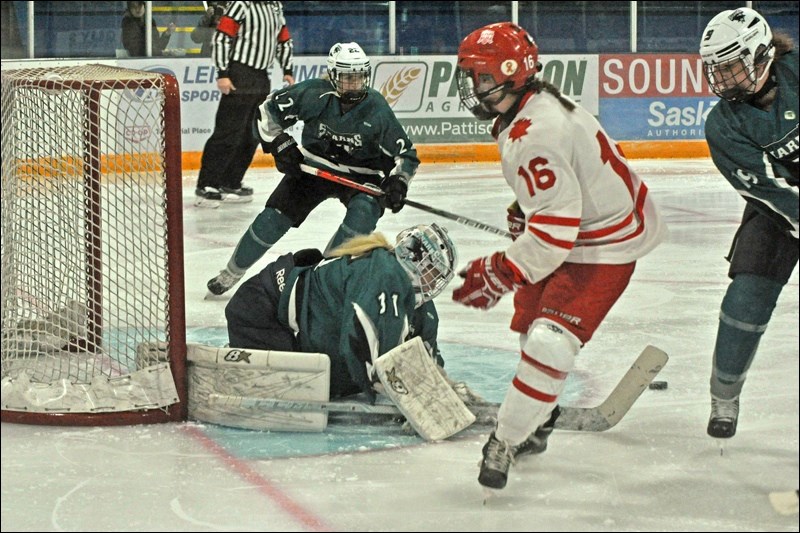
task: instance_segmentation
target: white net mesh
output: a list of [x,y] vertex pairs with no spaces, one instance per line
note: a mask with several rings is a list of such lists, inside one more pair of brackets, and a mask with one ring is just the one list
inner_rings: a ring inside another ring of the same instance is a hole
[[[170,295],[169,254],[181,251],[171,231],[181,232],[180,208],[168,210],[165,113],[167,94],[162,74],[99,65],[2,71],[2,341],[3,410],[39,410],[40,405],[16,405],[26,398],[20,384],[36,383],[38,388],[101,383],[137,372],[136,347],[170,342],[170,322],[179,312],[182,326],[183,302],[174,302]],[[61,406],[65,411],[97,411],[92,401],[85,405]],[[174,385],[165,398],[154,401],[160,407],[177,401]],[[115,404],[110,410],[126,409],[124,402]]]

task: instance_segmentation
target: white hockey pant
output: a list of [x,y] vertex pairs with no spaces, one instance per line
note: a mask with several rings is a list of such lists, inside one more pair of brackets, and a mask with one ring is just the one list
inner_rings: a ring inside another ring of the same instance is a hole
[[564,388],[566,378],[574,365],[575,357],[581,348],[581,342],[577,337],[553,321],[546,319],[536,319],[526,335],[521,336],[521,358],[513,381],[499,410],[496,437],[514,446],[521,443],[542,424],[546,421]]

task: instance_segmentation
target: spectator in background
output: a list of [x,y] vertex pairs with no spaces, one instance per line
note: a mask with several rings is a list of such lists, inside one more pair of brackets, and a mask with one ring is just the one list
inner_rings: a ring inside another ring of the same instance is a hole
[[253,123],[258,107],[270,93],[269,72],[276,58],[282,69],[284,82],[288,85],[295,84],[292,72],[292,57],[293,45],[285,20],[281,2],[234,1],[228,3],[214,34],[213,57],[218,73],[217,86],[222,94],[215,118],[214,130],[204,147],[196,189],[196,206],[217,208],[221,202],[252,202],[253,189],[242,185],[243,177],[260,143],[253,131]]
[[[122,42],[125,49],[131,57],[141,57],[146,56],[146,46],[145,1],[129,1],[121,23],[122,31]],[[167,29],[163,33],[159,33],[154,18],[152,22],[152,56],[162,56],[170,38],[176,27],[174,23],[170,23]]]
[[201,18],[190,36],[192,41],[201,45],[201,56],[211,57],[213,48],[213,38],[217,25],[225,10],[226,1],[220,2],[209,2],[208,7],[205,13]]

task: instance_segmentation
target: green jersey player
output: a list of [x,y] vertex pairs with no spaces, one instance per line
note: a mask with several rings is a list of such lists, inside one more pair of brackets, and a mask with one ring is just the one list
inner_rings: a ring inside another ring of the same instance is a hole
[[[347,208],[344,219],[326,248],[326,253],[352,236],[372,233],[386,207],[396,213],[403,207],[408,187],[420,163],[415,148],[382,95],[369,87],[372,70],[369,59],[357,43],[338,43],[331,48],[328,60],[329,79],[310,79],[275,92],[261,105],[257,113],[255,127],[264,149],[273,155],[277,169],[285,175],[267,201],[264,209],[255,219],[242,237],[225,269],[208,283],[209,292],[216,295],[226,292],[292,227],[299,227],[313,209],[328,198],[336,198]],[[303,173],[299,167],[303,163],[344,176],[358,182],[380,185],[385,194],[380,198]],[[299,121],[304,122],[301,148],[285,130]]]
[[230,346],[239,348],[324,353],[331,358],[330,396],[334,398],[363,392],[374,395],[369,369],[372,361],[414,336],[420,336],[440,367],[444,365],[437,344],[438,315],[432,301],[453,278],[456,261],[455,247],[444,228],[432,224],[412,227],[399,234],[395,246],[390,246],[381,233],[356,237],[347,241],[324,259],[318,250],[307,250],[282,256],[240,286],[225,308]]
[[720,12],[710,21],[704,31],[700,47],[706,78],[713,92],[722,98],[708,115],[705,134],[713,161],[722,174],[746,201],[743,217],[728,258],[730,265],[728,274],[732,280],[722,301],[710,383],[711,411],[707,432],[712,437],[729,438],[735,435],[738,419],[740,394],[761,337],[767,326],[779,296],[798,262],[798,153],[800,149],[798,134],[798,56],[791,39],[787,35],[773,34],[763,16],[748,7]]

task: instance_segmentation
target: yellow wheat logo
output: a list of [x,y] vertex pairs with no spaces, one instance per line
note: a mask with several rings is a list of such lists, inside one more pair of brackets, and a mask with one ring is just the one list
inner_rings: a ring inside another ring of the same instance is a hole
[[408,67],[399,71],[387,79],[380,88],[380,92],[384,97],[389,105],[392,106],[397,102],[404,91],[414,80],[418,78],[422,70],[420,67]]

